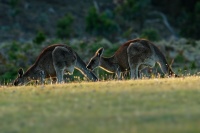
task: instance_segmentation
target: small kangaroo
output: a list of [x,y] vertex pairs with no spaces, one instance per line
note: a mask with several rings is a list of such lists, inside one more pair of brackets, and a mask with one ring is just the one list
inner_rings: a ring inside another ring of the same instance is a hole
[[168,64],[165,57],[158,47],[156,46],[151,42],[147,40],[143,39],[136,39],[128,41],[127,42],[120,46],[113,56],[109,57],[103,57],[102,54],[104,50],[103,48],[99,48],[96,52],[95,54],[90,60],[87,66],[88,69],[92,70],[98,66],[104,70],[110,73],[115,73],[118,77],[118,79],[121,79],[121,73],[123,72],[130,71],[131,73],[131,77],[132,79],[136,79],[140,78],[140,74],[139,71],[148,66],[150,67],[154,67],[156,62],[157,63],[159,64],[163,73],[172,76],[174,73],[171,68]]
[[64,80],[63,79],[64,71],[66,71],[70,74],[73,74],[74,68],[78,70],[85,76],[89,79],[93,81],[97,81],[98,79],[91,71],[86,68],[86,65],[75,51],[72,50],[71,47],[64,45],[60,44],[57,44],[49,46],[42,51],[33,65],[24,73],[23,69],[21,67],[18,72],[18,77],[14,80],[14,84],[15,86],[20,85],[22,85],[32,80],[40,80],[41,83],[44,83],[44,79],[52,77],[53,78],[57,77],[57,82],[60,83]]

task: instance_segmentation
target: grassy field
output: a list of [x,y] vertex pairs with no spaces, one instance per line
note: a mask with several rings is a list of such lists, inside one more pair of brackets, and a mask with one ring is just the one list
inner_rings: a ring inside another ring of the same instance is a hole
[[200,133],[200,77],[187,77],[182,78],[139,80],[115,81],[98,82],[96,83],[91,82],[73,83],[58,85],[32,86],[13,87],[1,86],[0,89],[0,132],[3,133]]

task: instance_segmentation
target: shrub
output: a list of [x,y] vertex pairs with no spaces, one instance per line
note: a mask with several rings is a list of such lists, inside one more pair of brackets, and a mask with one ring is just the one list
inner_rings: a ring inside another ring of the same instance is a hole
[[20,7],[19,9],[20,0],[8,0],[8,3],[11,9],[10,11],[10,15],[14,18],[20,13]]
[[194,61],[190,63],[190,67],[192,70],[197,68],[197,66],[195,62],[196,61]]
[[40,31],[39,31],[36,36],[33,40],[34,43],[39,44],[40,44],[46,40],[46,37],[44,33]]
[[[17,69],[13,67],[8,66],[6,67],[9,67],[10,71],[9,69],[6,73],[3,73],[0,77],[0,83],[4,82],[8,83],[15,78],[16,78],[17,73]],[[11,68],[12,68],[12,69],[11,70]]]
[[118,32],[119,28],[117,23],[110,18],[111,17],[108,17],[113,15],[110,15],[110,11],[108,15],[107,12],[100,13],[99,14],[95,8],[91,8],[89,11],[87,16],[86,17],[86,31],[87,31],[95,35],[100,35],[100,36],[102,35],[107,37],[112,34],[116,34],[114,33]]
[[183,22],[182,20],[180,26],[185,28],[179,28],[181,29],[180,34],[184,36],[185,37],[197,39],[200,39],[200,35],[199,37],[200,31],[200,23],[199,25],[200,21],[200,2],[196,2],[196,4],[194,8],[193,12],[191,12],[185,13],[185,14],[182,18]]
[[152,28],[148,28],[150,29],[146,29],[142,30],[142,32],[140,36],[142,38],[143,38],[153,41],[157,41],[161,38],[160,37],[157,30],[156,30]]
[[193,39],[188,39],[186,43],[187,44],[193,46],[191,47],[196,47],[197,45],[196,41]]
[[71,36],[73,32],[72,25],[74,21],[74,19],[72,15],[70,14],[65,15],[63,18],[62,17],[59,21],[58,19],[57,25],[57,29],[56,33],[58,37],[64,39],[62,38],[67,38]]
[[178,54],[175,59],[176,62],[179,63],[184,63],[185,61],[185,59],[183,55],[182,54]]
[[150,4],[151,1],[149,0],[139,0],[141,1],[133,0],[127,0],[125,1],[116,8],[116,12],[122,15],[125,19],[129,20],[133,20],[134,18],[143,17],[144,13],[145,15],[146,10]]

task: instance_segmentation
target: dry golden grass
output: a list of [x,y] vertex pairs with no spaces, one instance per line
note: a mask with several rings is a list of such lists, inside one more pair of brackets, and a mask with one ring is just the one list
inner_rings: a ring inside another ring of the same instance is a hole
[[58,85],[32,86],[24,86],[16,87],[0,86],[0,131],[6,133],[37,133],[60,133],[62,132],[77,133],[146,133],[144,132],[153,133],[158,132],[165,133],[169,132],[184,133],[192,132],[193,133],[200,133],[200,77],[194,77],[175,78],[155,79],[116,81],[94,82],[89,82],[73,83]]

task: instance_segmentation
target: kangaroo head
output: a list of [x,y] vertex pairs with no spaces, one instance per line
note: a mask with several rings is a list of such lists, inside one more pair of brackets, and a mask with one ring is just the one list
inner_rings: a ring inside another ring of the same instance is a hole
[[87,66],[88,69],[92,70],[99,66],[100,64],[100,60],[104,50],[104,48],[99,48],[96,52],[95,54],[90,60]]
[[22,68],[21,67],[18,71],[18,75],[16,79],[15,79],[13,84],[16,86],[24,84],[24,72]]

